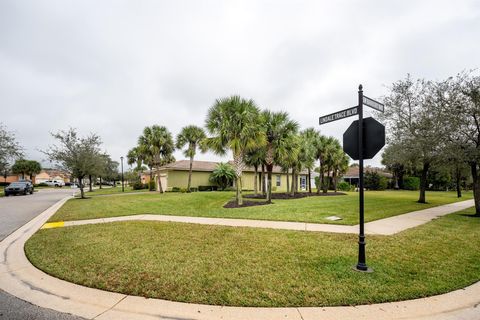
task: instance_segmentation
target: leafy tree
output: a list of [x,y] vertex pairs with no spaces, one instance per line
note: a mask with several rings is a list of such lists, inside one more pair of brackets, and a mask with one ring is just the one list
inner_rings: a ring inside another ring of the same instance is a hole
[[[176,145],[177,149],[182,149],[186,145],[188,145],[186,150],[184,150],[184,155],[190,159],[189,171],[187,188],[187,192],[191,192],[190,188],[191,184],[192,169],[194,157],[196,153],[198,147],[204,146],[200,143],[207,137],[203,129],[193,125],[183,127],[181,132],[177,136]],[[201,151],[205,151],[202,147]]]
[[287,112],[273,112],[266,110],[261,113],[266,139],[266,146],[265,163],[267,171],[267,202],[271,202],[272,192],[272,173],[274,164],[279,163],[279,159],[285,157],[288,150],[288,145],[292,143],[293,137],[296,133],[298,129],[298,123],[289,119]]
[[163,166],[176,160],[173,155],[174,147],[173,137],[166,127],[162,126],[154,125],[150,127],[145,127],[143,133],[138,140],[138,153],[142,161],[146,162],[149,167],[155,169],[157,174],[157,190],[161,193],[163,193],[163,189],[159,173],[159,169]]
[[3,172],[8,171],[10,165],[12,160],[20,158],[23,156],[23,149],[18,143],[15,138],[14,133],[8,131],[4,125],[0,122],[0,170]]
[[419,168],[420,172],[420,192],[418,202],[422,204],[426,202],[425,192],[427,187],[427,176],[432,164],[441,153],[440,143],[441,139],[445,136],[444,132],[445,128],[442,116],[442,109],[437,105],[435,86],[430,82],[420,79],[415,81],[408,75],[406,79],[395,82],[390,89],[389,93],[385,98],[385,112],[382,117],[389,129],[388,141],[401,146],[408,158],[413,160],[413,165]]
[[22,175],[22,179],[25,179],[25,174],[28,172],[29,166],[28,160],[24,159],[20,159],[16,160],[12,167],[12,173],[16,174],[20,174]]
[[450,87],[454,89],[450,91],[445,104],[445,111],[447,115],[449,131],[448,132],[448,138],[454,144],[460,147],[458,150],[459,154],[469,165],[473,182],[473,187],[476,213],[475,215],[480,216],[480,119],[480,76],[471,71],[469,72],[463,72],[457,75],[456,79],[451,79]]
[[238,96],[229,97],[218,99],[208,111],[206,122],[206,126],[212,137],[206,139],[206,145],[217,154],[224,155],[229,149],[233,155],[233,160],[236,177],[236,195],[237,205],[243,205],[242,190],[242,175],[245,165],[244,160],[247,152],[265,144],[266,140],[265,134],[261,127],[260,117],[258,108],[253,100],[247,100]]
[[231,185],[236,178],[236,174],[235,171],[232,166],[227,163],[219,163],[210,176],[210,181],[217,184],[220,188],[222,190],[224,190]]
[[342,148],[338,145],[339,147],[333,152],[332,159],[332,177],[334,190],[336,193],[337,189],[337,186],[338,178],[347,172],[349,165],[349,159],[348,155],[344,152]]
[[87,175],[92,174],[92,169],[96,164],[100,150],[101,141],[98,135],[94,134],[91,134],[85,137],[79,137],[75,129],[71,128],[66,131],[60,131],[51,135],[58,141],[58,145],[50,146],[48,150],[43,151],[48,157],[52,161],[56,162],[62,169],[71,173],[73,177],[78,179],[82,200],[84,197],[84,179]]
[[406,158],[402,149],[402,145],[392,143],[386,147],[382,154],[382,158],[381,162],[386,168],[389,171],[393,174],[394,185],[393,188],[396,189],[403,189],[404,187],[403,180],[409,166],[410,160]]

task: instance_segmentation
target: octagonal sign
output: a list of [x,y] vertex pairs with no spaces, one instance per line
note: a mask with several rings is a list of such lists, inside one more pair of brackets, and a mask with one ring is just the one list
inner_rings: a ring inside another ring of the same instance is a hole
[[[380,123],[371,117],[363,118],[363,159],[371,159],[382,149],[385,144],[385,127]],[[354,160],[359,160],[358,143],[358,120],[355,120],[343,134],[343,150]]]

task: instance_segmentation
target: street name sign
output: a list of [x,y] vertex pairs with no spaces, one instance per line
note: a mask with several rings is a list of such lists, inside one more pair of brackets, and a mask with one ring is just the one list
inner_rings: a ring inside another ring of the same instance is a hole
[[368,106],[378,111],[383,112],[384,112],[384,104],[381,103],[365,96],[363,96],[363,104]]
[[319,118],[319,124],[321,125],[338,120],[357,115],[358,113],[358,105],[354,107],[350,108],[337,112],[327,115],[323,116]]

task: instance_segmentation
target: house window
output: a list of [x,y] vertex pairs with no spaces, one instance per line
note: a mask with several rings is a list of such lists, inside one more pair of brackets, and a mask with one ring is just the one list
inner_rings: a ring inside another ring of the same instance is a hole
[[281,175],[276,175],[276,186],[279,187],[281,186]]
[[300,176],[300,189],[302,190],[306,190],[306,176]]

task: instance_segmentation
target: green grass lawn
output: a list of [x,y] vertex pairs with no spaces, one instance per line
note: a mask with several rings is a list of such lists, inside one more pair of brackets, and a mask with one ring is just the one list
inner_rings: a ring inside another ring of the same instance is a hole
[[[122,192],[122,188],[121,186],[113,187],[102,187],[102,189],[93,189],[92,193],[91,191],[87,193],[88,189],[89,191],[88,186],[84,189],[86,193],[87,198],[88,197],[102,195],[111,195],[118,194],[120,195],[124,193],[129,193],[136,192],[134,193],[141,192],[147,192],[150,190],[146,189],[134,190],[129,186],[125,186],[124,188],[124,192]],[[78,191],[79,193],[79,189],[77,189]]]
[[4,196],[4,187],[2,186],[0,186],[0,197]]
[[[348,224],[353,225],[358,223],[358,193],[352,192],[345,196],[312,197],[300,199],[282,200],[274,200],[274,204],[261,206],[230,209],[226,209],[222,206],[234,197],[234,192],[196,192],[194,193],[167,193],[163,194],[149,193],[125,196],[94,197],[82,200],[78,199],[69,200],[49,221],[64,221],[141,214],[157,214],[191,216],[236,218],[323,223]],[[365,221],[371,221],[404,213],[458,201],[455,192],[427,192],[427,198],[428,204],[417,204],[418,192],[412,191],[373,191],[365,193]],[[342,220],[332,222],[324,218],[334,215],[344,218]],[[471,199],[472,193],[468,192],[460,200]]]
[[464,215],[474,213],[473,208],[463,212],[449,215],[393,236],[367,236],[367,262],[376,272],[369,274],[356,272],[351,269],[356,262],[357,237],[352,235],[213,226],[162,222],[124,222],[40,230],[26,244],[25,251],[31,262],[43,271],[65,280],[91,287],[128,294],[179,301],[222,305],[275,307],[284,306],[326,306],[362,304],[411,299],[444,293],[470,285],[480,279],[480,251],[477,246],[480,241],[480,219]]

